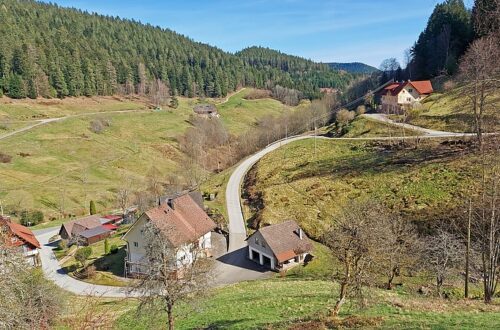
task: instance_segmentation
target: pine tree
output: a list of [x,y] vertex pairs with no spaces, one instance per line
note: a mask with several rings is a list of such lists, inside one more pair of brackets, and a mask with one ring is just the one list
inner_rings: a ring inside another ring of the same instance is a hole
[[8,87],[8,96],[12,98],[19,99],[24,98],[27,96],[23,80],[19,74],[11,74],[9,78]]
[[90,202],[89,212],[90,210],[90,215],[95,215],[96,213],[96,206],[94,201],[92,199]]

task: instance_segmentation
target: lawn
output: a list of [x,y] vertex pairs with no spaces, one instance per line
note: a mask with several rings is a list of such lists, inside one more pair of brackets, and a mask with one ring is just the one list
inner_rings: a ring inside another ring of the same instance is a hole
[[[0,164],[0,196],[7,211],[26,209],[38,209],[44,211],[46,219],[59,219],[62,212],[69,216],[86,214],[90,200],[96,201],[99,213],[115,208],[114,193],[126,179],[132,181],[132,188],[143,189],[146,173],[154,164],[164,176],[182,167],[184,155],[179,151],[176,138],[190,126],[188,121],[194,105],[201,102],[220,102],[220,100],[206,100],[179,98],[179,108],[159,111],[128,113],[111,113],[110,111],[133,109],[142,109],[147,106],[139,100],[116,100],[112,98],[70,98],[62,100],[11,100],[3,98],[0,106],[2,118],[15,119],[37,118],[75,114],[82,115],[42,126],[0,141],[0,151],[13,157],[10,163]],[[256,119],[268,114],[279,114],[286,108],[277,101],[269,99],[250,101],[241,99],[248,89],[229,97],[229,101],[220,105],[221,118],[231,132],[239,134],[251,127]],[[96,118],[106,118],[112,124],[99,135],[89,129],[91,121]],[[89,112],[104,112],[98,115],[84,115]],[[23,110],[18,107],[28,108]]]
[[263,223],[273,224],[288,219],[294,219],[313,237],[318,238],[326,227],[332,224],[336,213],[351,199],[366,198],[378,200],[389,208],[398,211],[410,220],[421,222],[428,220],[438,220],[460,211],[456,209],[461,201],[474,190],[474,180],[479,174],[472,155],[465,153],[460,146],[441,145],[437,142],[428,142],[421,144],[417,150],[413,146],[403,149],[398,149],[382,143],[324,140],[317,140],[317,151],[315,155],[312,140],[302,140],[287,145],[267,155],[256,164],[250,173],[258,178],[253,189],[257,192],[261,192],[264,209],[259,212]]
[[[119,251],[116,253],[105,254],[104,240],[90,245],[92,249],[92,256],[87,260],[87,265],[94,265],[97,271],[95,277],[86,279],[84,281],[95,284],[117,286],[126,286],[128,282],[123,278],[124,272],[124,262],[126,254],[125,248],[126,244],[121,238],[130,226],[121,226],[113,235],[108,238],[109,246],[117,245]],[[72,256],[62,265],[65,270],[70,272],[70,274],[81,269],[81,266]]]
[[[200,298],[189,304],[183,303],[177,305],[176,329],[303,329],[308,324],[325,324],[331,327],[336,324],[344,327],[394,329],[408,328],[423,329],[474,329],[478,328],[491,329],[497,328],[500,323],[500,305],[485,306],[482,302],[474,300],[466,302],[446,300],[437,298],[402,295],[395,291],[369,289],[371,298],[366,301],[366,309],[349,302],[341,309],[340,319],[332,320],[327,317],[329,309],[333,307],[337,293],[337,286],[329,281],[292,279],[288,278],[241,283],[215,290],[206,297]],[[126,310],[117,319],[114,325],[115,329],[155,329],[165,326],[165,315],[139,314],[134,313],[137,301],[129,300],[127,308],[123,307],[123,301],[117,301],[119,308]]]

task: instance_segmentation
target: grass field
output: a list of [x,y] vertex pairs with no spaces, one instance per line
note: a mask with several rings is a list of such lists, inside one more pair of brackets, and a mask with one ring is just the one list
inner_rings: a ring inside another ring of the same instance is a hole
[[[145,175],[154,164],[164,175],[181,167],[183,156],[178,149],[176,138],[190,125],[188,121],[195,103],[204,102],[218,103],[222,100],[204,100],[179,98],[179,108],[155,112],[111,113],[118,110],[145,109],[147,104],[140,100],[121,100],[110,98],[70,98],[62,100],[12,100],[4,98],[0,104],[0,117],[5,122],[15,120],[30,120],[48,117],[79,114],[79,116],[41,126],[0,141],[0,151],[13,157],[11,163],[0,164],[0,196],[7,210],[40,209],[46,214],[46,218],[58,218],[63,210],[66,214],[86,214],[89,200],[95,200],[99,212],[115,208],[114,193],[126,178],[131,180],[135,188],[142,188],[145,184]],[[275,115],[287,109],[280,102],[269,99],[251,101],[243,100],[246,89],[229,97],[228,102],[219,105],[222,120],[231,132],[238,134],[250,128],[257,119],[268,114]],[[112,125],[99,135],[89,129],[91,119],[106,118]],[[87,113],[103,112],[97,115]]]
[[316,155],[312,140],[303,140],[292,143],[269,154],[259,161],[252,171],[257,177],[256,190],[263,193],[264,208],[260,214],[263,223],[276,223],[288,219],[295,219],[312,237],[319,237],[325,227],[332,223],[335,215],[349,199],[366,198],[378,200],[389,208],[400,212],[409,219],[421,222],[431,219],[436,221],[456,211],[456,207],[474,188],[474,177],[478,176],[473,156],[462,152],[460,147],[443,146],[435,142],[422,143],[419,148],[391,149],[382,144],[369,142],[318,140]]
[[[176,329],[324,329],[326,325],[330,328],[397,329],[496,329],[499,324],[500,306],[496,304],[488,306],[478,301],[447,300],[429,297],[420,297],[410,296],[393,291],[370,289],[372,298],[368,299],[364,308],[349,302],[343,308],[339,319],[328,318],[328,311],[333,307],[337,293],[337,286],[330,281],[291,279],[278,279],[242,283],[211,291],[207,297],[198,298],[193,301],[180,303],[176,307]],[[137,301],[133,299],[100,299],[92,306],[98,310],[108,309],[112,329],[156,329],[165,327],[165,316],[148,313],[136,314]],[[86,298],[72,297],[72,307],[88,303]],[[68,329],[63,322],[72,315],[61,316],[60,329]]]
[[414,136],[422,134],[414,130],[405,129],[398,127],[392,126],[378,121],[363,117],[358,117],[350,123],[348,128],[348,132],[342,136],[351,138],[358,137],[378,137],[401,136]]
[[[413,112],[409,119],[409,123],[417,126],[444,131],[459,132],[473,132],[472,124],[474,121],[470,111],[468,111],[467,100],[462,92],[462,88],[455,88],[445,93],[434,93],[422,102],[422,109]],[[491,132],[495,132],[500,129],[500,125],[498,120],[486,120],[486,125],[485,130]],[[500,95],[498,95],[491,100],[497,104],[496,111],[500,106]]]

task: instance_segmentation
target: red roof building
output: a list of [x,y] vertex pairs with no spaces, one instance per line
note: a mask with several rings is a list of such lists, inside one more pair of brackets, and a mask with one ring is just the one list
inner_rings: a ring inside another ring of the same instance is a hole
[[392,83],[387,86],[380,92],[381,98],[382,111],[385,113],[398,113],[404,110],[405,107],[411,106],[421,101],[433,92],[433,88],[430,80],[424,81],[414,81],[398,82]]
[[0,216],[0,226],[3,232],[6,232],[9,237],[11,246],[18,247],[22,249],[22,253],[26,258],[29,264],[33,266],[39,266],[39,260],[38,256],[41,246],[39,242],[36,238],[32,231],[26,227],[11,221],[10,218]]

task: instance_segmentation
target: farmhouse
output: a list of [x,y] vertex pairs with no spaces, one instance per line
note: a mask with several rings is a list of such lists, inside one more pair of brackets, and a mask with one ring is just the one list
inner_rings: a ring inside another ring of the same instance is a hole
[[149,223],[156,227],[173,250],[174,260],[172,262],[175,268],[179,269],[193,262],[194,254],[195,250],[201,249],[206,256],[210,255],[211,243],[211,231],[215,229],[216,225],[189,193],[167,199],[167,200],[156,207],[145,212],[139,218],[132,226],[123,238],[127,243],[126,271],[128,276],[139,276],[145,272],[145,247],[147,243],[144,236],[144,231],[145,225]]
[[424,81],[414,81],[398,82],[392,83],[387,86],[380,92],[381,98],[381,108],[383,113],[399,113],[403,111],[405,107],[414,105],[416,103],[421,101],[433,92],[433,88],[430,80]]
[[64,223],[61,227],[59,233],[62,239],[66,239],[68,240],[81,233],[89,229],[101,226],[101,219],[100,215],[93,215]]
[[7,217],[0,216],[0,232],[7,234],[8,239],[9,239],[11,246],[18,247],[22,250],[22,252],[28,263],[32,266],[37,266],[40,264],[39,259],[39,249],[41,248],[40,244],[31,230],[19,224],[13,222]]
[[212,104],[198,104],[193,109],[196,114],[206,118],[215,117],[219,117],[216,106]]
[[277,271],[285,270],[303,262],[308,253],[312,251],[313,247],[312,244],[307,236],[294,220],[290,220],[279,224],[273,225],[261,228],[247,238],[248,246],[248,257],[253,261]]

